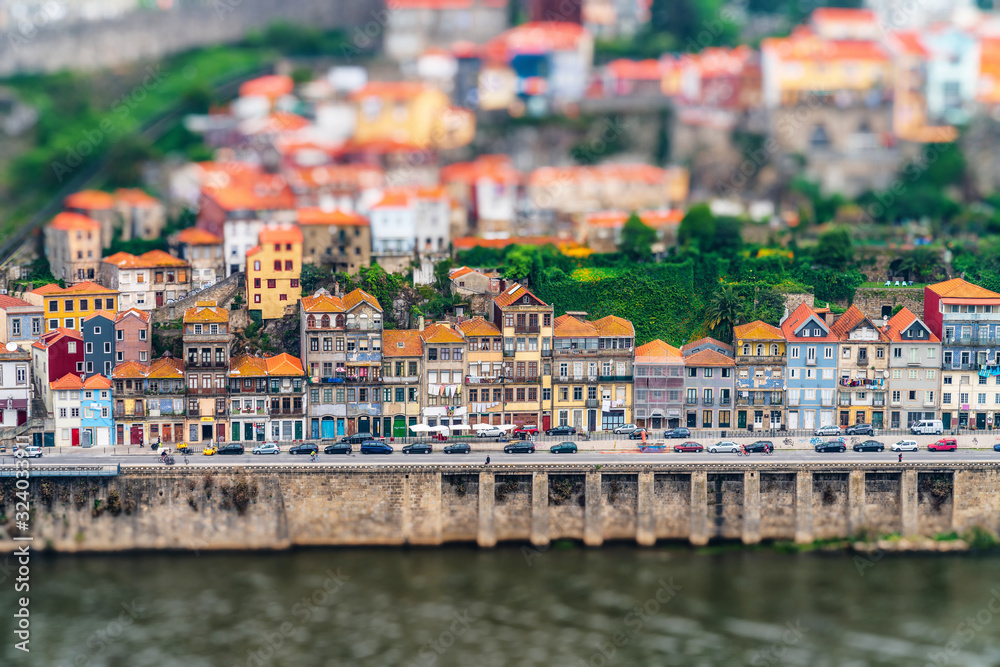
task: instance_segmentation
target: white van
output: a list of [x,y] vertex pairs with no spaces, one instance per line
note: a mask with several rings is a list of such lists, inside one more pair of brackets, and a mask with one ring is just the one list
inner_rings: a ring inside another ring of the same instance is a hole
[[911,426],[911,433],[915,434],[938,435],[943,434],[943,425],[941,420],[921,420]]

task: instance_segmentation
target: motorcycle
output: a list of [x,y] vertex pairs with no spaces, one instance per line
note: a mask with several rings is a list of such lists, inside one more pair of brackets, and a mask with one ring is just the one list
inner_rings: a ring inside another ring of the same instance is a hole
[[172,456],[167,456],[162,458],[163,462],[167,465],[171,465],[175,464],[175,458]]

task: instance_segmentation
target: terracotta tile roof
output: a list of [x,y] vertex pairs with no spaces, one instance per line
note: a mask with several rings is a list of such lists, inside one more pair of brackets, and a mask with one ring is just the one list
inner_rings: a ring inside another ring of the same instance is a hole
[[312,296],[302,297],[301,301],[303,309],[307,312],[324,313],[340,313],[345,312],[344,304],[341,298],[330,294],[318,292]]
[[409,206],[410,202],[410,194],[404,190],[394,189],[387,189],[380,201],[371,207],[372,210],[384,208],[405,208]]
[[84,190],[68,195],[64,200],[64,206],[68,208],[86,210],[103,210],[113,208],[115,201],[114,196],[105,192],[94,190]]
[[688,356],[684,360],[686,365],[692,367],[722,367],[735,366],[735,359],[711,349],[705,349]]
[[147,377],[151,379],[182,379],[184,376],[184,362],[180,359],[169,357],[165,357],[153,361],[150,365],[148,370]]
[[264,358],[243,354],[232,357],[230,361],[229,376],[234,377],[267,377],[267,366]]
[[711,337],[703,337],[703,338],[690,342],[679,348],[685,353],[688,351],[704,345],[709,344],[717,346],[727,350],[730,354],[734,353],[734,349],[732,345],[729,345]]
[[479,273],[474,270],[466,266],[464,266],[457,269],[450,271],[449,275],[449,279],[454,280],[463,276],[467,275],[471,273]]
[[591,183],[597,184],[608,181],[639,182],[651,185],[663,183],[672,177],[673,172],[664,168],[638,163],[629,164],[605,164],[593,166],[583,166],[541,167],[530,173],[528,180],[529,186],[547,186],[561,184],[585,185]]
[[422,356],[423,352],[421,331],[412,330],[384,330],[382,336],[382,352],[383,358],[396,357],[405,357]]
[[599,211],[588,213],[584,218],[584,222],[588,227],[599,228],[616,228],[623,227],[630,214],[624,211]]
[[352,99],[361,100],[370,97],[376,97],[392,99],[405,99],[414,97],[430,89],[422,83],[409,81],[371,81],[351,94]]
[[40,309],[42,308],[21,299],[7,295],[0,295],[0,309],[4,309],[18,307],[30,307]]
[[734,336],[737,339],[760,340],[784,340],[784,336],[781,329],[768,324],[762,321],[759,320],[734,327]]
[[520,54],[546,54],[555,51],[575,50],[581,41],[587,38],[589,34],[582,25],[567,22],[551,21],[541,21],[521,24],[505,31],[485,44],[483,50],[488,59],[501,62],[507,62],[514,56]]
[[282,243],[302,244],[303,240],[302,233],[298,226],[292,225],[287,226],[275,227],[264,227],[259,234],[259,240],[260,244]]
[[359,288],[352,291],[343,296],[342,301],[346,310],[351,310],[361,302],[365,302],[377,310],[382,311],[382,308],[377,299],[373,296],[364,291]]
[[212,187],[206,186],[203,190],[204,196],[213,200],[223,209],[228,211],[257,210],[293,210],[296,206],[294,194],[286,182],[282,180],[280,184],[264,185],[260,183],[252,184],[240,184],[223,187]]
[[112,375],[112,379],[134,379],[145,378],[149,370],[149,365],[134,361],[127,361],[129,362],[120,363],[113,368]]
[[343,226],[370,226],[369,220],[361,215],[336,209],[329,211],[314,207],[304,207],[297,210],[297,219],[299,225],[320,225]]
[[631,321],[615,316],[608,316],[593,322],[600,336],[605,337],[635,337],[635,332],[634,327]]
[[101,229],[101,224],[97,221],[78,213],[68,212],[63,212],[55,216],[48,226],[51,229],[66,231],[92,231],[99,232]]
[[571,315],[563,315],[554,319],[554,337],[591,337],[595,338],[599,336],[597,328],[593,322],[582,321]]
[[83,383],[83,387],[86,389],[109,389],[112,385],[112,381],[104,375],[97,374],[88,378]]
[[68,373],[61,378],[57,380],[50,382],[50,388],[53,390],[79,390],[83,388],[83,383],[78,375],[72,373]]
[[116,202],[120,203],[124,203],[134,207],[154,207],[160,205],[159,200],[140,189],[133,188],[131,189],[117,189],[114,194]]
[[123,320],[128,316],[135,316],[144,322],[149,323],[151,315],[150,311],[143,311],[133,308],[131,308],[126,310],[118,312],[115,317],[115,321],[119,322]]
[[846,339],[850,331],[863,322],[867,322],[869,327],[876,330],[880,339],[885,343],[886,339],[882,331],[853,304],[831,325],[831,331],[841,339]]
[[943,298],[958,299],[996,299],[1000,298],[1000,294],[991,291],[960,278],[955,278],[950,280],[927,286],[926,289],[931,290]]
[[268,376],[275,376],[300,377],[305,375],[303,365],[300,359],[286,353],[280,353],[280,354],[266,358],[265,363]]
[[498,296],[494,298],[494,302],[502,308],[510,305],[526,295],[537,301],[538,305],[547,306],[544,302],[532,293],[526,288],[519,284],[515,284],[507,289]]
[[458,324],[459,329],[467,336],[501,336],[501,331],[497,326],[481,317],[476,317],[471,319],[465,320]]
[[424,342],[429,343],[463,343],[464,339],[461,334],[453,329],[450,325],[438,323],[435,323],[427,326],[424,330],[419,333]]
[[85,281],[63,289],[56,287],[56,289],[48,289],[44,292],[38,291],[49,286],[34,290],[34,293],[49,296],[107,294],[119,294],[116,290],[106,288],[92,281]]
[[294,82],[291,77],[283,75],[266,75],[245,82],[239,86],[239,94],[241,97],[258,96],[267,97],[273,99],[292,93],[294,89]]
[[178,242],[191,245],[222,245],[223,239],[208,231],[195,227],[185,229],[178,233],[177,238]]
[[110,311],[104,310],[99,310],[92,313],[84,318],[84,322],[85,322],[97,317],[101,317],[107,320],[112,322],[116,321],[117,317],[117,312]]
[[782,324],[781,329],[784,338],[787,340],[795,339],[800,340],[795,331],[805,322],[811,318],[821,323],[823,329],[826,334],[822,337],[810,337],[807,341],[839,341],[839,337],[836,333],[832,332],[820,316],[806,303],[801,303]]
[[926,342],[938,343],[942,341],[913,313],[908,308],[904,307],[897,313],[890,318],[881,332],[892,342],[919,342],[912,339],[903,339],[901,334],[915,322],[919,322],[927,331],[929,335],[929,339],[920,339],[920,342]]
[[640,61],[636,61],[627,59],[618,59],[608,63],[605,67],[607,73],[617,78],[635,80],[647,80],[660,81],[663,75],[663,69],[659,60],[655,59],[649,59]]
[[103,262],[115,265],[120,269],[149,268],[184,267],[188,266],[187,262],[161,250],[152,250],[137,256],[124,252],[119,252],[103,259]]
[[516,185],[520,183],[523,177],[521,173],[513,167],[510,157],[505,155],[484,155],[471,162],[460,162],[443,167],[440,171],[439,177],[442,183],[463,183],[469,187],[480,181],[485,181],[507,185]]
[[657,339],[636,348],[635,349],[635,363],[653,363],[662,362],[670,358],[674,358],[678,361],[681,361],[683,357],[681,350],[668,344],[661,340]]
[[45,295],[60,291],[62,290],[57,283],[50,283],[31,290],[31,293],[39,295]]
[[207,301],[203,302],[197,302],[196,307],[186,309],[183,321],[185,323],[228,323],[228,313],[225,309],[218,306],[216,302],[212,301]]
[[922,57],[926,57],[930,54],[922,42],[921,35],[915,31],[895,31],[888,34],[888,43],[898,51],[910,55]]
[[874,23],[877,19],[875,12],[868,9],[863,9],[832,7],[821,7],[813,10],[811,17],[812,22],[836,21],[847,22]]
[[[330,186],[358,191],[369,189],[383,188],[385,184],[384,170],[376,165],[354,164],[329,164],[317,166],[296,166],[288,167],[283,171],[293,189],[312,189]],[[282,146],[279,141],[278,149],[293,154],[306,147],[290,145]],[[323,150],[316,147],[308,147],[313,150]]]
[[83,337],[80,332],[72,329],[67,329],[61,327],[42,335],[39,339],[34,342],[32,346],[39,349],[46,349],[58,341],[65,337],[71,338],[77,341],[82,341]]

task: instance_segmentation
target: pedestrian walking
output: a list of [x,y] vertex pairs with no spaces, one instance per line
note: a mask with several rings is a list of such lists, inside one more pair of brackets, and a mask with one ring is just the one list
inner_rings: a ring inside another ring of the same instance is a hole
[[486,458],[486,460],[484,466],[488,466],[490,463],[490,457],[489,454]]
[[903,456],[901,451],[898,455],[898,461],[901,462],[902,462]]

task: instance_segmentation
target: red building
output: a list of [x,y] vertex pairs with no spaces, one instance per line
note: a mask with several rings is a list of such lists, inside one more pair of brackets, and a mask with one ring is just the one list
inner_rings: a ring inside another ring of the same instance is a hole
[[32,346],[32,369],[37,395],[43,398],[47,411],[51,413],[52,403],[50,384],[68,374],[84,374],[85,351],[82,333],[73,329],[58,328],[41,336]]

